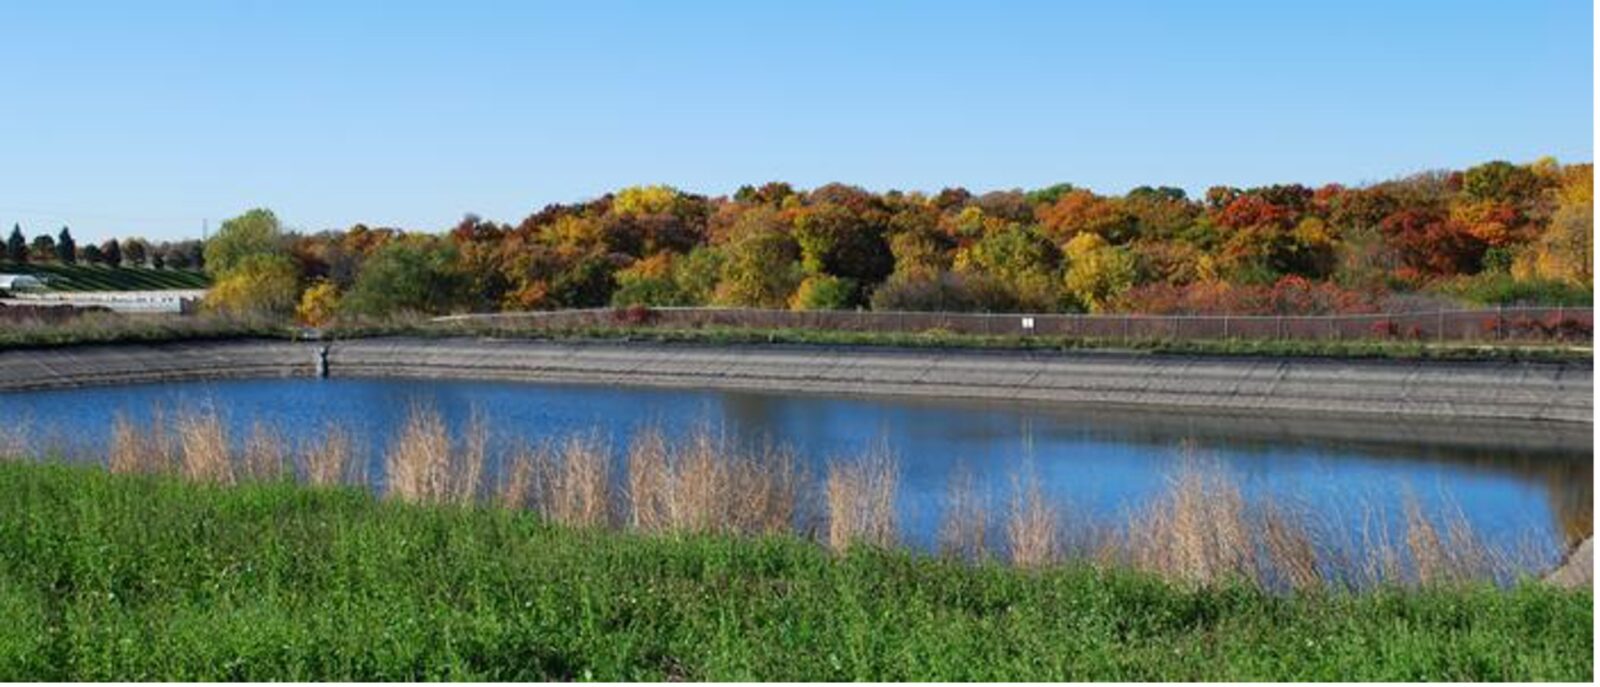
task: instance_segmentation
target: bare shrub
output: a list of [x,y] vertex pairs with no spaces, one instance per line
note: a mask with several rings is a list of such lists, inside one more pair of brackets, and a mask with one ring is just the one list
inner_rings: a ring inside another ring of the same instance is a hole
[[842,552],[857,544],[885,547],[893,546],[897,539],[897,526],[894,502],[898,487],[899,473],[895,458],[885,450],[874,450],[853,461],[835,461],[830,464],[826,481],[826,494],[828,517],[828,546],[836,552]]
[[664,437],[658,428],[649,427],[635,434],[630,444],[627,459],[627,495],[629,502],[629,525],[636,530],[647,532],[660,532],[668,529],[670,522],[670,495],[673,479],[668,448]]

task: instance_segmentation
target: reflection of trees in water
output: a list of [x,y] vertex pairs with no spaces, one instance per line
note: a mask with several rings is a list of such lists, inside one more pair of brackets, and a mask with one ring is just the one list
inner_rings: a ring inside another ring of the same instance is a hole
[[1593,459],[1586,462],[1576,462],[1555,466],[1545,472],[1544,478],[1554,516],[1570,547],[1593,535]]

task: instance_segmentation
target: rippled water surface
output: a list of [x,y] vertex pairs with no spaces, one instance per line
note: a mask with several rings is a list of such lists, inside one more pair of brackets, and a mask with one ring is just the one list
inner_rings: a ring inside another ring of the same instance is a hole
[[1458,511],[1490,542],[1521,547],[1547,558],[1592,529],[1592,441],[1589,426],[1258,417],[977,402],[440,380],[293,379],[143,385],[0,394],[0,415],[29,428],[33,442],[69,456],[103,456],[115,413],[146,421],[155,409],[216,408],[241,438],[254,420],[264,421],[292,438],[315,438],[330,419],[354,431],[373,475],[381,475],[382,453],[414,404],[432,404],[457,428],[476,410],[488,419],[495,447],[502,449],[577,432],[597,431],[618,446],[642,426],[653,424],[674,435],[707,426],[741,442],[774,442],[792,446],[819,475],[828,460],[883,446],[897,455],[902,471],[900,509],[908,540],[926,547],[933,539],[948,478],[959,465],[974,472],[996,503],[1005,503],[1019,466],[1031,464],[1054,499],[1077,518],[1117,518],[1157,493],[1185,451],[1217,463],[1238,481],[1248,499],[1269,497],[1311,510],[1354,533],[1378,520],[1394,520],[1408,494],[1435,515]]

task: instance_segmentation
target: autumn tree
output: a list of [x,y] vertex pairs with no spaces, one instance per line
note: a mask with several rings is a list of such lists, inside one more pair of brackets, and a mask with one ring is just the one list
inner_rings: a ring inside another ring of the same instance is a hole
[[774,225],[771,219],[753,218],[733,242],[725,247],[725,259],[721,267],[721,275],[714,299],[720,305],[771,308],[786,308],[789,298],[801,281],[803,273],[800,263],[800,248],[794,238]]
[[115,239],[108,239],[101,244],[100,251],[101,257],[105,264],[113,268],[118,267],[122,264],[123,258],[122,251],[119,242]]
[[203,304],[210,311],[235,316],[254,316],[283,317],[293,313],[297,303],[299,277],[293,261],[283,253],[264,252],[247,255],[234,262],[230,268],[219,276],[208,291]]
[[257,208],[225,221],[216,233],[204,243],[204,261],[206,271],[213,275],[223,275],[250,256],[263,254],[282,255],[286,250],[283,233],[277,217],[269,210]]
[[1105,239],[1094,233],[1080,233],[1064,246],[1064,258],[1067,266],[1064,276],[1064,292],[1078,307],[1091,312],[1100,312],[1106,309],[1111,300],[1133,285],[1136,277],[1135,265],[1131,256],[1125,249],[1110,245]]
[[456,266],[457,250],[450,243],[428,237],[407,237],[386,244],[364,262],[352,288],[340,301],[339,312],[356,316],[380,318],[403,313],[419,313],[432,314],[448,312],[462,303],[467,282]]

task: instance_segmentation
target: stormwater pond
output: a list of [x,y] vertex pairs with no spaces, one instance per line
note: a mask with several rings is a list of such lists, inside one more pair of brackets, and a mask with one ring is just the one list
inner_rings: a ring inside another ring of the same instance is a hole
[[449,380],[377,379],[268,379],[95,387],[65,390],[0,393],[0,417],[25,431],[32,450],[73,459],[104,460],[117,416],[137,424],[182,411],[216,411],[237,443],[259,422],[292,441],[315,441],[331,422],[354,435],[357,458],[381,487],[385,457],[413,408],[434,408],[455,432],[477,417],[487,424],[491,457],[510,455],[519,447],[581,434],[601,438],[620,458],[634,434],[652,426],[671,439],[706,430],[740,446],[787,446],[814,480],[826,474],[828,463],[876,451],[894,456],[900,479],[895,501],[901,540],[921,549],[936,546],[952,474],[967,474],[991,507],[1003,510],[1019,489],[1019,475],[1032,474],[1070,531],[1074,522],[1123,522],[1169,487],[1176,467],[1198,460],[1228,476],[1246,504],[1269,502],[1303,510],[1357,547],[1376,529],[1401,530],[1408,511],[1468,525],[1476,537],[1539,564],[1551,563],[1592,530],[1592,439],[1588,425],[1424,421],[1409,419],[1197,414],[1192,412],[993,402]]

